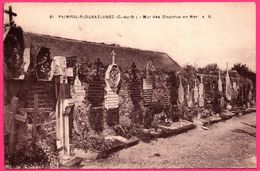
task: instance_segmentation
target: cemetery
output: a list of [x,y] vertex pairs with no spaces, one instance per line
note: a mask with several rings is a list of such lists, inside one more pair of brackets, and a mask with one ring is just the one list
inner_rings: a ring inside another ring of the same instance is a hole
[[215,66],[200,68],[190,66],[182,67],[165,53],[122,47],[118,45],[111,45],[81,41],[26,32],[14,23],[12,17],[16,15],[11,8],[5,11],[10,15],[10,23],[4,26],[4,91],[5,165],[9,168],[41,168],[76,167],[85,159],[77,155],[78,151],[95,154],[94,159],[105,158],[119,150],[131,147],[141,141],[149,143],[152,139],[163,138],[184,132],[199,126],[208,129],[210,125],[237,116],[255,111],[255,83],[248,77],[239,74],[239,72],[227,66],[226,70],[220,70]]

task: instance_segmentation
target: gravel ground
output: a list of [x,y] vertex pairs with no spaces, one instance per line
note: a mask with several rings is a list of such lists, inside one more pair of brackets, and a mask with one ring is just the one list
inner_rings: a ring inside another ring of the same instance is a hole
[[161,168],[256,168],[256,141],[255,134],[256,116],[254,112],[253,113],[239,117],[235,117],[225,122],[221,122],[211,126],[209,130],[204,130],[199,127],[182,134],[173,137],[163,138],[147,143],[139,142],[139,144],[119,152],[106,159],[91,161],[84,161],[84,168]]

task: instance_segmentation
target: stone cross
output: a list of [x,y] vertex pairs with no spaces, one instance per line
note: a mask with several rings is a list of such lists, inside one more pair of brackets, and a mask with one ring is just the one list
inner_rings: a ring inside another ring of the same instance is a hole
[[116,52],[115,54],[114,49],[111,54],[112,56],[112,64],[115,64],[115,60]]
[[13,20],[13,16],[17,16],[17,14],[12,11],[12,7],[10,6],[9,5],[9,10],[4,10],[5,13],[9,15],[9,21],[10,25],[12,25],[14,21]]
[[102,66],[102,61],[101,63],[100,59],[99,57],[95,63],[97,67],[97,72],[96,74],[98,77],[99,73],[99,67]]

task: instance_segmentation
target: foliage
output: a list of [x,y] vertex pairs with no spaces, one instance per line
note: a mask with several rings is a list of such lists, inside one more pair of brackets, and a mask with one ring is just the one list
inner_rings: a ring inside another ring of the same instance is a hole
[[216,73],[221,70],[219,69],[218,65],[213,63],[214,64],[209,64],[204,67],[200,68],[198,68],[198,72],[201,73],[209,74],[210,73]]
[[8,156],[8,149],[9,148],[5,147],[5,154],[6,162],[5,164],[10,167],[17,168],[53,168],[58,167],[58,163],[56,147],[56,138],[47,134],[45,130],[44,130],[40,127],[38,127],[37,132],[37,141],[35,145],[32,144],[32,125],[28,123],[19,123],[17,127],[18,132],[17,135],[18,136],[15,154],[14,155],[14,159],[12,163],[10,163],[10,156]]
[[249,69],[247,65],[245,64],[238,63],[236,64],[232,67],[232,69],[237,71],[238,72],[240,76],[248,78],[253,82],[254,87],[255,87],[256,79],[256,73]]
[[106,140],[102,135],[93,134],[90,132],[91,133],[86,136],[79,135],[75,133],[72,139],[72,148],[77,148],[82,149],[87,152],[90,151],[95,151],[100,152],[105,151],[111,148],[113,144],[114,143],[110,140]]

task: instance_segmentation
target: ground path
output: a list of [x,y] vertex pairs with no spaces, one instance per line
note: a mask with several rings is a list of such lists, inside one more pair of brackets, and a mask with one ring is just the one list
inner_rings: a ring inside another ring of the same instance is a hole
[[95,161],[84,161],[84,168],[245,168],[243,167],[252,168],[256,167],[256,141],[255,133],[256,117],[255,113],[251,113],[243,116],[233,118],[224,122],[217,123],[211,126],[209,130],[204,130],[199,127],[182,134],[176,136],[155,140],[149,143],[145,143],[141,142],[137,145],[127,149],[122,150],[108,158]]

